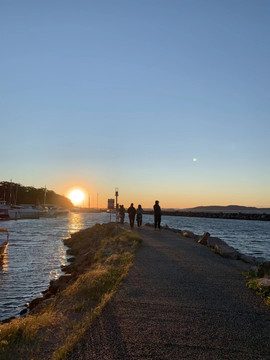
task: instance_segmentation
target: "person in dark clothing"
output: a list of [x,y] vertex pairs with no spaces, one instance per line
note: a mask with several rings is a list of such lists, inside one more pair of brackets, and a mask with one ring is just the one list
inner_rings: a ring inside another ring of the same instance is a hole
[[142,218],[143,210],[141,206],[142,205],[138,205],[138,210],[137,208],[136,213],[137,217],[136,218],[138,227],[140,227],[142,224]]
[[159,205],[159,201],[157,199],[155,202],[155,205],[153,206],[154,210],[154,224],[156,230],[157,226],[160,230],[161,216],[161,209]]
[[134,222],[136,213],[136,209],[134,207],[132,202],[131,205],[128,209],[127,211],[129,215],[130,227],[133,228],[134,226]]
[[125,209],[123,205],[120,205],[119,210],[120,219],[120,223],[122,224],[124,223],[125,213]]

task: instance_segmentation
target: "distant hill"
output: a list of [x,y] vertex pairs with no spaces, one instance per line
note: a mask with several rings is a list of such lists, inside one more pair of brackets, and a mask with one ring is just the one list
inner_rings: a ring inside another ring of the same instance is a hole
[[10,204],[32,204],[37,205],[46,203],[47,204],[51,204],[62,207],[67,208],[72,208],[73,206],[72,202],[64,196],[57,194],[53,191],[42,188],[36,188],[27,186],[23,186],[20,184],[9,182],[0,182],[0,200],[4,200]]
[[198,212],[217,212],[230,213],[235,212],[240,213],[255,213],[253,214],[260,213],[270,213],[270,208],[262,208],[250,207],[235,205],[230,205],[226,206],[200,206],[192,208],[182,209],[183,211]]

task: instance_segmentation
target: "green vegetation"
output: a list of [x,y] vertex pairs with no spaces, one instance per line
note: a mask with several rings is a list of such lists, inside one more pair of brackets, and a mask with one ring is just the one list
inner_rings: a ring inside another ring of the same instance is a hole
[[[70,247],[69,252],[75,254],[75,259],[64,269],[72,274],[76,274],[64,290],[57,293],[55,297],[43,301],[38,309],[25,318],[19,318],[0,326],[0,352],[6,360],[13,359],[22,360],[52,359],[56,360],[65,359],[66,355],[81,338],[92,322],[100,313],[127,274],[132,264],[136,250],[141,246],[141,239],[135,234],[116,224],[97,225],[91,228],[78,232],[64,242]],[[88,257],[91,252],[91,257],[90,261],[79,267],[81,260],[85,258],[86,253]],[[80,274],[77,273],[80,268]]]
[[57,194],[53,191],[47,190],[44,188],[39,188],[39,189],[32,187],[28,187],[13,183],[9,182],[0,182],[0,200],[5,200],[9,203],[14,204],[45,204],[43,203],[51,204],[59,206],[66,208],[72,208],[73,206],[72,202],[67,198],[63,196]]
[[260,296],[265,300],[266,305],[270,306],[270,289],[262,286],[259,280],[258,279],[257,272],[251,271],[249,273],[245,274],[244,275],[247,280],[247,287],[253,290]]

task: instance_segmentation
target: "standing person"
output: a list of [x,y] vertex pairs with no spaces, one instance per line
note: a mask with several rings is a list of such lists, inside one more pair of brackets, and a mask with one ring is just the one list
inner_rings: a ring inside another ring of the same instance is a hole
[[156,230],[157,226],[160,230],[161,216],[161,209],[159,205],[159,201],[157,199],[155,202],[155,205],[153,206],[154,210],[154,224]]
[[134,207],[132,202],[131,205],[128,209],[127,211],[129,215],[130,225],[131,228],[135,227],[134,226],[134,222],[136,213],[136,209]]
[[124,222],[125,214],[125,210],[124,205],[120,205],[119,210],[120,219],[120,223],[123,224]]
[[138,209],[136,211],[137,219],[136,217],[138,227],[140,227],[142,224],[142,218],[143,210],[141,206],[142,205],[138,205]]

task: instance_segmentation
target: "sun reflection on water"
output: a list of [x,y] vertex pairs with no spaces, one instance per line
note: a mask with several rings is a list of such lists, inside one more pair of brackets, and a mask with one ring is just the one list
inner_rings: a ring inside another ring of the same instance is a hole
[[8,272],[8,254],[4,254],[1,259],[0,264],[0,273],[4,273]]
[[69,220],[68,229],[70,234],[72,234],[79,231],[84,228],[83,221],[83,214],[79,213],[71,213],[71,215],[69,218],[70,222]]

